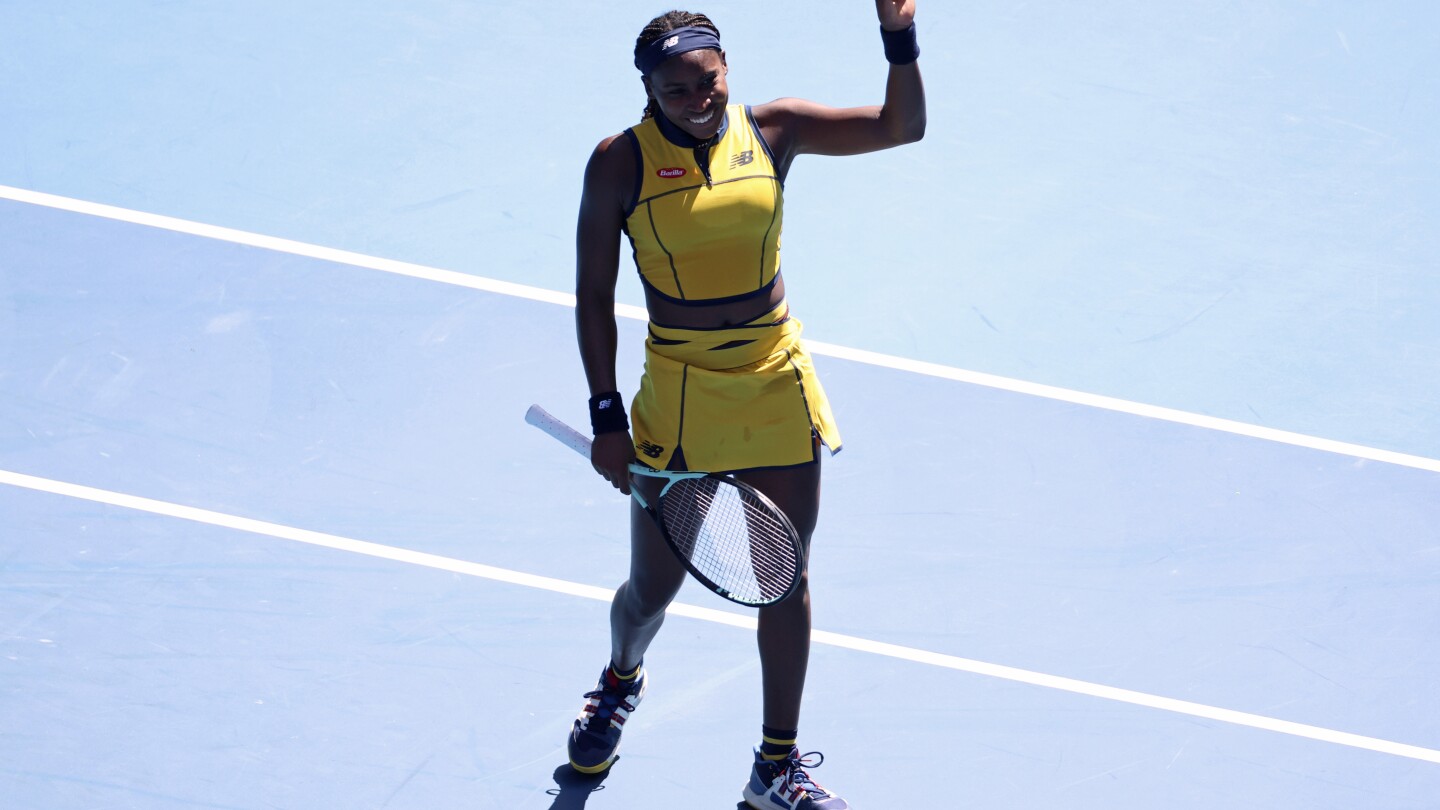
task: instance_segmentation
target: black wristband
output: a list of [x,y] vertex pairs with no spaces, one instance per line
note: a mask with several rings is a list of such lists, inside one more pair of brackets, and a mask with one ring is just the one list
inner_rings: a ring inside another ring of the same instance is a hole
[[597,436],[605,433],[627,431],[629,426],[621,395],[617,392],[607,392],[590,397],[589,408],[593,434]]
[[916,35],[916,28],[913,22],[906,30],[894,31],[881,28],[882,40],[887,60],[892,64],[901,65],[913,63],[917,60],[920,52]]

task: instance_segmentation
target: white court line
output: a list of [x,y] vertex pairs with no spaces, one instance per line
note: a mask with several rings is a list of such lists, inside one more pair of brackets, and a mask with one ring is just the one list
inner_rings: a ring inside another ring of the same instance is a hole
[[[806,339],[809,351],[865,364],[1181,424],[1439,473],[1440,460],[1385,450],[1056,387]],[[576,297],[572,294],[372,256],[290,240],[0,185],[0,198],[295,255],[536,301],[574,307]],[[617,303],[616,316],[643,321],[647,319],[645,308]]]
[[[815,643],[1062,691],[1405,758],[1440,764],[1440,751],[1432,749],[1082,681],[816,629],[811,636]],[[267,536],[558,593],[609,602],[613,596],[613,590],[354,539],[8,471],[0,470],[1,484]],[[756,628],[754,614],[743,615],[681,603],[671,603],[669,614],[745,629]]]

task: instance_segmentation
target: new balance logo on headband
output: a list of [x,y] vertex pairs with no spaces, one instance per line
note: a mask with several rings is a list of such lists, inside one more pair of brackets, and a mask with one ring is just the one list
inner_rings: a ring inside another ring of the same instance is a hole
[[718,35],[712,30],[701,27],[682,27],[669,32],[669,36],[662,39],[658,38],[646,45],[636,54],[635,65],[644,75],[649,75],[667,58],[679,54],[701,49],[721,50]]

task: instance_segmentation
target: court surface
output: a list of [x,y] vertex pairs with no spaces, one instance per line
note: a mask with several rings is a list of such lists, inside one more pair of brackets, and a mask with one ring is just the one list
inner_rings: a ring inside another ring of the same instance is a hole
[[[625,505],[572,453],[521,421],[532,402],[582,426],[586,393],[573,338],[571,231],[583,162],[597,139],[632,123],[643,104],[627,50],[653,8],[635,4],[77,2],[0,5],[0,417],[0,803],[16,808],[735,808],[759,725],[759,679],[750,614],[688,585],[646,661],[653,681],[612,772],[599,781],[569,777],[563,737],[606,657],[608,592],[625,576]],[[827,756],[814,775],[860,808],[1432,808],[1440,791],[1440,540],[1440,287],[1427,259],[1437,254],[1437,11],[1425,3],[1087,4],[937,4],[919,8],[931,130],[920,145],[859,159],[800,159],[787,185],[786,276],[846,441],[826,467],[825,500],[812,563],[816,631],[800,744]],[[736,100],[798,95],[838,104],[877,101],[884,69],[869,3],[815,10],[729,1],[706,9],[724,33]],[[638,283],[621,287],[621,379],[639,377]]]

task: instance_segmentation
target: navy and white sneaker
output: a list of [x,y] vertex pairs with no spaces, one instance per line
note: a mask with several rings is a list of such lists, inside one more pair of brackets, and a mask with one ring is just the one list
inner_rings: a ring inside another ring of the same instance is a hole
[[586,774],[596,774],[607,770],[616,760],[623,727],[630,714],[639,704],[646,690],[647,677],[643,667],[633,679],[623,680],[614,675],[608,664],[603,671],[595,690],[585,693],[587,702],[574,722],[568,742],[570,764],[576,771]]
[[825,789],[812,779],[806,769],[818,767],[825,759],[818,751],[800,755],[797,748],[793,748],[784,760],[766,760],[759,749],[755,748],[755,759],[750,778],[743,791],[745,802],[756,810],[849,810],[850,806],[844,799]]

